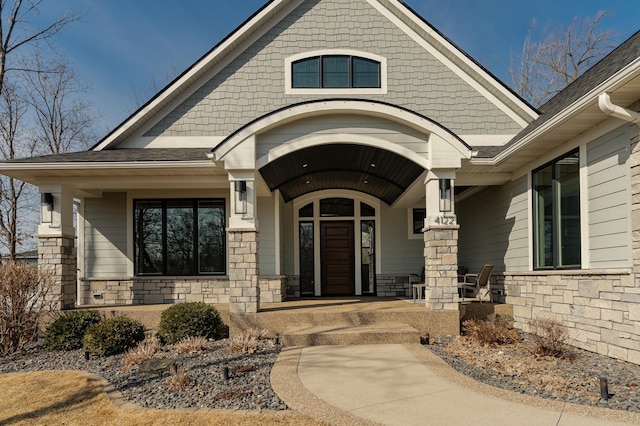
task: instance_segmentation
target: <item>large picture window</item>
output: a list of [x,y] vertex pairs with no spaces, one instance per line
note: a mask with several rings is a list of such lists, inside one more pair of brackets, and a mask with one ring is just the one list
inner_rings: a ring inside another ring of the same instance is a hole
[[223,199],[190,200],[176,199],[174,200],[134,200],[134,241],[135,259],[134,266],[136,274],[177,275],[225,274],[226,237],[225,230],[225,203]]
[[533,202],[534,246],[534,264],[536,269],[580,268],[581,264],[580,190],[579,165],[579,151],[573,151],[567,155],[552,162],[534,171],[532,176],[534,193]]
[[292,63],[292,88],[381,88],[381,67],[380,62],[364,58],[346,55],[323,55],[302,59]]

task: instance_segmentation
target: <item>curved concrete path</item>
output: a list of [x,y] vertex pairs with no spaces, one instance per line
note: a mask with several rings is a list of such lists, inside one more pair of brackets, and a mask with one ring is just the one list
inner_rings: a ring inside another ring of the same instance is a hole
[[574,426],[640,424],[640,414],[565,403],[521,395],[480,383],[457,372],[419,343],[400,345],[373,345],[292,347],[283,349],[272,371],[271,379],[274,390],[291,407],[320,420],[339,425],[379,424],[392,425],[485,425],[498,426],[525,425]]

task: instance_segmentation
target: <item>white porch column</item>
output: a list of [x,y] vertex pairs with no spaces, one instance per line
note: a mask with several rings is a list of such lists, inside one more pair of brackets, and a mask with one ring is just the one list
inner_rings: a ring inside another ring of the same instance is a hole
[[75,230],[73,224],[73,188],[62,185],[44,185],[39,188],[41,195],[41,222],[38,228],[38,243],[39,265],[43,270],[52,272],[54,279],[54,285],[51,296],[55,300],[57,308],[62,309],[74,307],[76,299],[77,267],[75,240]]
[[426,204],[426,211],[424,235],[425,278],[426,288],[425,293],[426,305],[430,310],[439,311],[455,311],[459,310],[458,299],[457,279],[458,257],[458,227],[454,205],[454,186],[455,170],[430,170],[425,182]]
[[230,209],[228,234],[229,240],[229,278],[230,314],[249,314],[258,312],[260,305],[258,244],[259,244],[257,222],[257,200],[255,188],[255,172],[239,171],[233,171],[229,172],[230,188]]

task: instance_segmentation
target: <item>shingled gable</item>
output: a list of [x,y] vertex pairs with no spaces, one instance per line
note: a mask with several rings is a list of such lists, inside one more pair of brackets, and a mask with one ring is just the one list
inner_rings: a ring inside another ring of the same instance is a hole
[[[178,99],[184,99],[194,92],[248,46],[247,41],[254,41],[289,13],[304,2],[304,0],[271,0],[154,97],[93,147],[92,150],[113,149],[141,128],[160,119],[175,106]],[[388,19],[412,37],[420,40],[420,45],[464,78],[468,82],[473,82],[479,92],[509,115],[523,127],[537,117],[537,111],[482,66],[415,12],[402,2],[397,0],[366,0]]]
[[640,73],[640,31],[638,31],[565,88],[539,108],[540,116],[526,127],[504,146],[489,146],[479,149],[476,158],[495,158],[508,151],[529,137],[537,130],[548,124],[550,120],[554,118],[587,95],[591,96],[591,101],[595,102],[600,92],[592,93],[595,89],[602,85],[629,66],[633,66],[636,73]]

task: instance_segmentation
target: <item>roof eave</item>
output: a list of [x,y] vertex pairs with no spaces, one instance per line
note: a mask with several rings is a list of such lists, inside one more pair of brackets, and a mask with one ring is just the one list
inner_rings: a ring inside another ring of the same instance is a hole
[[640,72],[640,57],[630,63],[621,70],[606,80],[575,101],[569,106],[523,137],[492,158],[476,158],[471,160],[471,163],[477,165],[496,165],[504,161],[522,149],[533,143],[539,138],[553,130],[558,126],[569,120],[581,111],[598,102],[598,96],[602,93],[622,85],[626,81],[637,76]]

